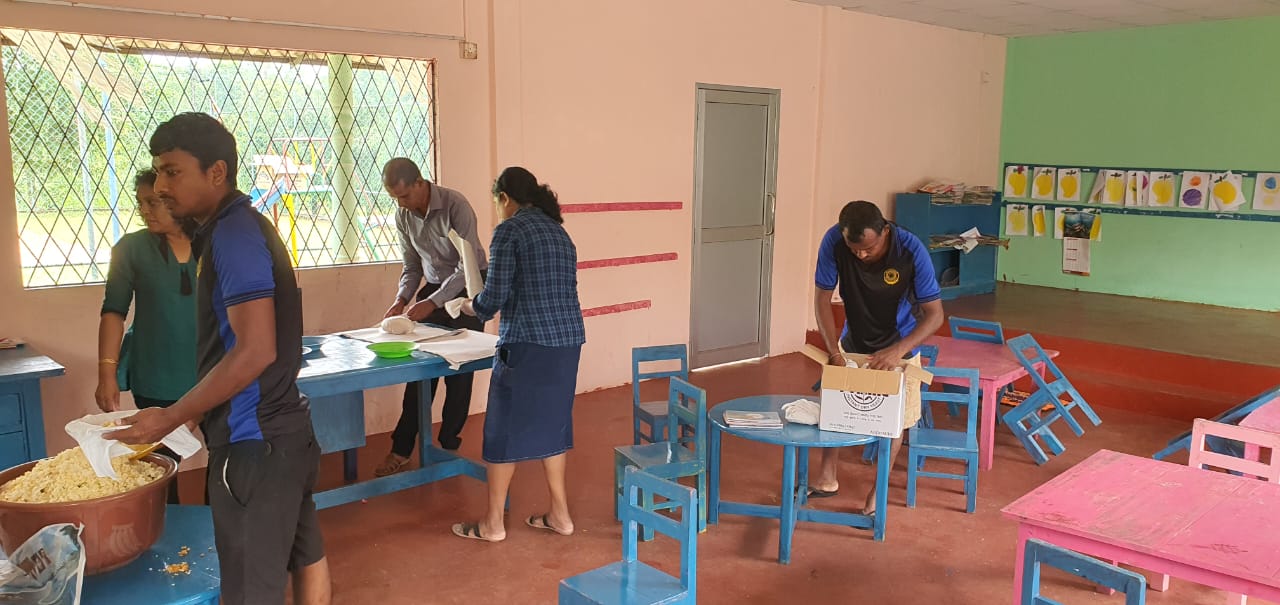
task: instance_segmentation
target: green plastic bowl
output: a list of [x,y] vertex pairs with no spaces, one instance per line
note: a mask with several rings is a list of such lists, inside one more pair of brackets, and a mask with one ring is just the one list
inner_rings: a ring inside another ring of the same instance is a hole
[[392,342],[374,343],[367,346],[369,350],[375,353],[378,357],[390,359],[408,357],[416,348],[416,344],[412,342],[396,341]]

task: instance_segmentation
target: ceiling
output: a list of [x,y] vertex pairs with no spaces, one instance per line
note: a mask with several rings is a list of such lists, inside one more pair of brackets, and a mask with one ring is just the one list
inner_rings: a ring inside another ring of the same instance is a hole
[[842,7],[849,10],[964,30],[1011,37],[1113,29],[1272,15],[1280,15],[1280,0],[800,0],[809,3]]

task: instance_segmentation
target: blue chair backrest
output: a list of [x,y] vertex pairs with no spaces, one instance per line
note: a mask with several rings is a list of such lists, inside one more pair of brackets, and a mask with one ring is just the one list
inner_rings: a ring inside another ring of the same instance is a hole
[[[700,459],[705,456],[707,412],[706,391],[678,377],[672,377],[670,381],[667,420],[667,434],[670,441],[693,445],[694,451]],[[682,436],[688,433],[678,430],[682,426],[689,427],[694,434],[688,436]]]
[[[686,345],[680,344],[632,348],[632,378],[633,404],[639,405],[640,401],[640,383],[645,380],[652,379],[677,377],[687,380],[690,372]],[[666,370],[645,372],[641,372],[641,364],[662,361],[680,361],[680,370]]]
[[[681,584],[691,595],[696,594],[696,565],[698,522],[697,491],[674,482],[664,480],[651,474],[629,466],[624,471],[623,486],[627,504],[622,508],[620,519],[623,525],[623,557],[626,562],[636,561],[638,557],[639,524],[676,540],[681,544]],[[643,508],[640,497],[641,492],[654,496],[658,496],[670,502],[679,515],[678,520]]]
[[935,345],[924,344],[917,347],[917,351],[920,356],[925,367],[930,367],[936,365],[939,353],[939,348]]
[[[976,448],[977,444],[977,426],[979,402],[979,373],[978,369],[932,367],[927,370],[937,378],[962,379],[966,382],[962,385],[953,385],[948,380],[948,386],[955,386],[960,388],[946,391],[938,391],[924,390],[928,385],[922,385],[921,397],[923,405],[929,405],[930,402],[942,402],[950,404],[958,404],[966,406],[966,444]],[[962,388],[963,392],[956,392]]]
[[1053,545],[1036,539],[1028,539],[1025,548],[1021,605],[1061,605],[1058,601],[1039,596],[1041,564],[1053,567],[1125,594],[1125,605],[1145,605],[1146,579],[1141,575]]
[[[1007,343],[1008,347],[1023,366],[1039,388],[1044,389],[1055,396],[1059,395],[1066,389],[1063,385],[1056,384],[1060,381],[1065,380],[1065,376],[1030,333],[1010,339]],[[1053,376],[1053,380],[1047,383],[1034,368],[1039,364],[1043,364],[1047,372]]]
[[1005,343],[1002,324],[997,322],[954,317],[949,317],[949,322],[952,338],[977,341],[998,344]]

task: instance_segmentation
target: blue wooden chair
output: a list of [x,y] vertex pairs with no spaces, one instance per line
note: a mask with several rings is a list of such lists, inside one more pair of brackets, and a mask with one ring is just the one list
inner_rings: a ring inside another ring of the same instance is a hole
[[1125,605],[1146,605],[1146,580],[1142,575],[1036,539],[1028,539],[1025,545],[1021,605],[1063,605],[1059,602],[1040,595],[1040,573],[1042,564],[1050,566],[1125,594]]
[[[952,316],[948,320],[952,338],[960,340],[967,340],[995,344],[1005,344],[1005,339],[1002,324],[998,322],[971,319]],[[955,404],[948,404],[949,414],[954,417],[959,415],[959,406]],[[1009,385],[1006,390],[1013,389]],[[983,400],[980,393],[979,401]]]
[[[692,489],[657,477],[634,468],[626,468],[623,479],[626,502],[621,514],[623,525],[623,560],[561,581],[559,587],[559,605],[649,605],[654,604],[675,605],[696,603],[696,564],[698,523],[693,519],[693,511],[701,500]],[[672,577],[638,560],[638,535],[641,524],[679,541],[681,548],[679,578]],[[661,497],[680,511],[678,520],[654,512],[640,504],[640,500],[652,501],[654,496]]]
[[[923,367],[931,368],[935,365],[938,357],[939,351],[937,346],[925,344],[918,347],[916,351],[921,357]],[[934,419],[930,403],[922,399],[921,419],[918,425],[931,429],[934,425]],[[864,461],[870,462],[874,460],[878,452],[878,442],[864,446],[863,457]]]
[[[945,391],[921,391],[922,405],[927,407],[933,402],[944,402],[950,405],[965,405],[967,411],[965,432],[930,428],[914,427],[910,429],[909,437],[907,491],[907,507],[915,507],[917,477],[952,479],[963,481],[966,498],[966,512],[973,513],[976,507],[978,468],[978,412],[979,372],[974,369],[935,368],[930,369],[935,377],[962,379],[968,382],[967,387]],[[924,464],[928,458],[940,458],[964,461],[966,469],[963,475],[923,470]]]
[[[1276,386],[1246,401],[1219,414],[1210,420],[1218,423],[1236,425],[1256,409],[1270,402],[1280,396],[1280,386]],[[1211,451],[1221,454],[1239,457],[1243,456],[1243,445],[1236,442],[1220,439],[1216,437],[1211,437],[1206,440],[1206,447]],[[1176,452],[1185,450],[1189,451],[1192,437],[1192,431],[1188,430],[1169,441],[1167,446],[1152,457],[1158,460],[1162,460]]]
[[[1066,449],[1051,429],[1051,425],[1060,420],[1066,423],[1076,436],[1083,436],[1083,428],[1072,415],[1072,410],[1079,408],[1095,427],[1102,421],[1030,333],[1008,340],[1007,345],[1035,382],[1037,389],[1021,403],[1003,415],[1002,419],[1027,450],[1037,464],[1045,464],[1049,459],[1035,437],[1042,439],[1055,457]],[[1050,378],[1041,377],[1035,366],[1041,364]],[[1054,407],[1046,413],[1040,410],[1050,404]]]
[[[633,445],[640,445],[645,442],[654,443],[666,440],[665,430],[667,426],[667,401],[641,402],[640,383],[645,380],[677,377],[687,381],[689,373],[689,365],[686,345],[680,344],[633,348],[632,353],[633,436]],[[670,370],[641,372],[641,364],[678,360],[680,366],[680,370]],[[647,428],[647,433],[642,431],[642,426]]]
[[[635,467],[664,479],[674,480],[683,477],[695,477],[699,496],[698,531],[705,530],[706,514],[707,467],[706,462],[707,414],[706,392],[677,377],[670,380],[666,430],[667,440],[649,444],[615,447],[615,488],[617,501],[616,510],[619,519],[626,503],[626,496],[623,492],[623,481],[626,467]],[[656,503],[646,494],[644,504],[646,510],[657,510],[665,508],[672,503]],[[645,540],[652,539],[652,528],[645,527]],[[681,429],[690,428],[688,434]]]

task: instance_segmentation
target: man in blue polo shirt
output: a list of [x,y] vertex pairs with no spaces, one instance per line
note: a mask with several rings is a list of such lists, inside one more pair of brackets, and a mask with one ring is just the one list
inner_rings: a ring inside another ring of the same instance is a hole
[[308,405],[295,384],[301,361],[302,308],[289,256],[272,223],[252,208],[250,198],[236,189],[237,152],[235,138],[215,119],[203,113],[183,113],[160,125],[149,140],[157,177],[154,189],[177,218],[193,218],[199,226],[192,247],[197,260],[197,327],[198,383],[171,407],[146,409],[123,421],[130,427],[109,435],[125,443],[154,443],[183,423],[201,419],[209,454],[209,490],[220,569],[222,603],[229,605],[284,603],[290,573],[293,577],[293,600],[300,605],[327,605],[331,599],[330,577],[312,495],[320,453],[312,431]]
[[[927,248],[914,234],[886,220],[877,206],[866,200],[847,203],[840,212],[838,224],[827,231],[821,242],[816,262],[814,308],[819,330],[832,365],[846,366],[845,352],[871,355],[869,366],[873,369],[892,369],[914,354],[916,348],[941,327],[944,318],[939,287]],[[838,450],[827,448],[823,452],[820,470],[812,482],[809,497],[831,497],[838,492],[837,466]],[[832,312],[833,291],[838,287],[844,304],[845,326],[838,339]],[[864,512],[873,512],[875,491],[874,484],[867,496]],[[891,463],[896,459],[902,440],[895,439],[889,453]]]

